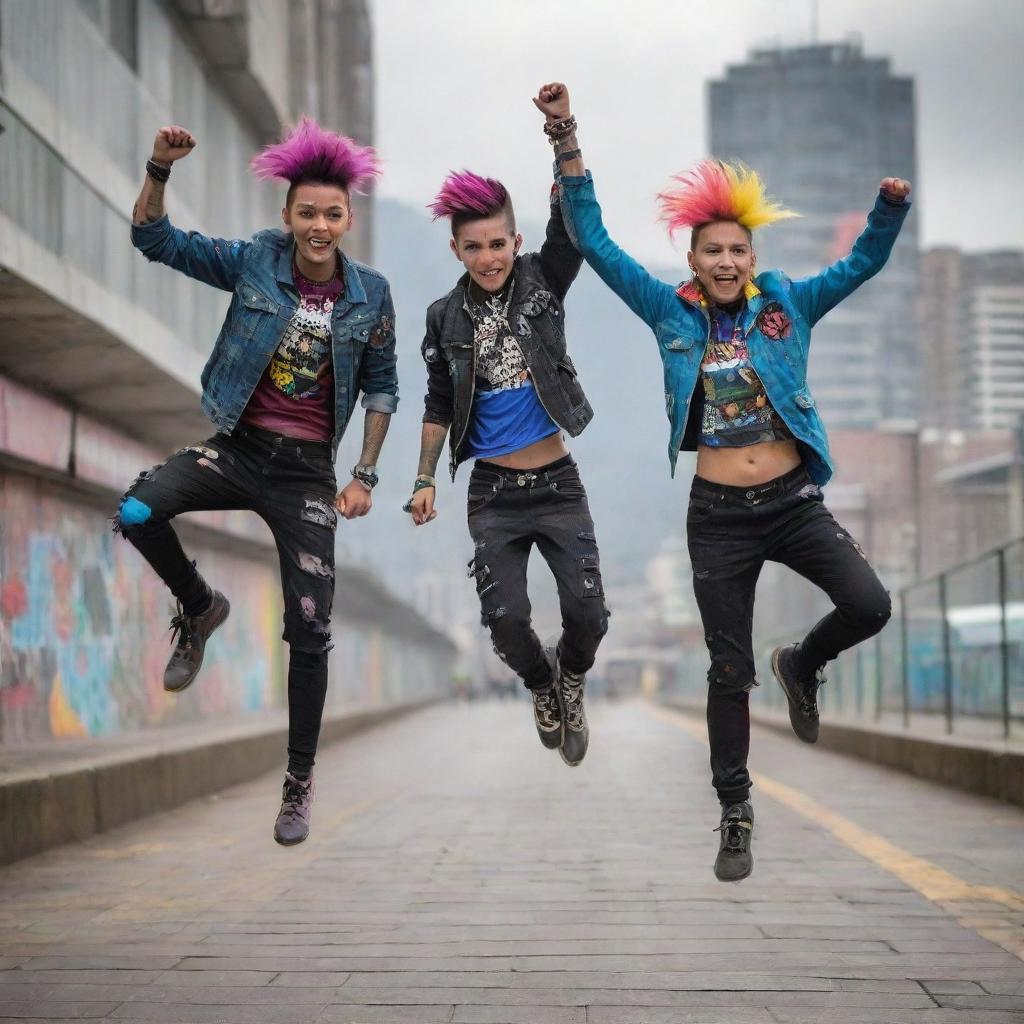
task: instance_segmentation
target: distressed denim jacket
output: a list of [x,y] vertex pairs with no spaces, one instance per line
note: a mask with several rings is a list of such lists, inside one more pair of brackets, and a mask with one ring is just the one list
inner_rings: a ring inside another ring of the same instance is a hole
[[[744,327],[751,363],[764,385],[769,400],[795,438],[810,476],[819,486],[827,482],[833,471],[825,428],[805,379],[812,326],[885,265],[911,204],[891,202],[880,194],[850,254],[816,275],[795,281],[776,269],[759,274],[748,287]],[[701,364],[710,335],[710,321],[692,281],[677,288],[656,278],[612,241],[604,226],[590,171],[585,176],[561,176],[562,208],[568,232],[588,263],[602,279],[654,332],[663,364],[666,410],[670,423],[668,454],[673,476],[679,450],[695,451],[699,438],[699,425],[691,412],[695,387],[699,384]]]
[[[233,293],[230,307],[202,376],[202,409],[222,432],[233,431],[298,306],[299,296],[292,273],[294,240],[283,231],[272,229],[258,232],[250,241],[217,239],[173,227],[166,216],[157,221],[132,227],[132,243],[151,261],[163,263],[195,279]],[[396,411],[398,399],[393,305],[387,280],[375,270],[342,256],[344,294],[334,306],[331,324],[335,403],[333,449],[335,453],[355,406],[357,394],[363,391],[362,407],[389,414]]]

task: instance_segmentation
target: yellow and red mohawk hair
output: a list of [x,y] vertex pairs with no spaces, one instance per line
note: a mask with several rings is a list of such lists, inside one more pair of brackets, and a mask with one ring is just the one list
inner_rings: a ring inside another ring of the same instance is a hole
[[767,196],[764,185],[757,172],[740,163],[733,164],[714,159],[706,159],[687,171],[674,176],[672,180],[680,184],[657,194],[661,210],[659,219],[667,223],[670,236],[683,229],[694,229],[713,221],[735,221],[749,231],[800,215]]

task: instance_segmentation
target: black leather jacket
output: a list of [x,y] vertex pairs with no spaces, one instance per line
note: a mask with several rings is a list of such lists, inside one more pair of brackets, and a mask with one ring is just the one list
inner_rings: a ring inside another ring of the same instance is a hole
[[[593,411],[581,387],[566,348],[563,301],[583,262],[564,228],[557,192],[553,192],[551,210],[544,243],[539,252],[521,255],[515,259],[513,292],[508,321],[521,349],[541,403],[556,424],[571,436],[578,436],[592,419]],[[453,480],[458,466],[465,459],[464,448],[474,399],[476,366],[473,324],[464,307],[469,276],[466,272],[452,291],[428,307],[425,336],[421,350],[429,374],[423,421],[449,426],[450,469]]]

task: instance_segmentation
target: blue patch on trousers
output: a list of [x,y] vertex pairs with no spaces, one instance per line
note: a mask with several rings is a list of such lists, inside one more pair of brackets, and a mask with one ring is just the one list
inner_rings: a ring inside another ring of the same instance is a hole
[[121,503],[119,516],[122,527],[144,524],[151,517],[152,511],[149,506],[133,497],[128,497]]

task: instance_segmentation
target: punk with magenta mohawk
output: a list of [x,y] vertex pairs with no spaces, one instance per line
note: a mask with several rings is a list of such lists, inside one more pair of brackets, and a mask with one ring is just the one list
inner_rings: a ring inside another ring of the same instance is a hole
[[660,219],[667,223],[670,235],[687,228],[695,232],[704,225],[716,221],[735,221],[749,232],[781,220],[799,216],[796,212],[787,209],[766,194],[765,187],[758,174],[742,164],[734,164],[708,158],[689,170],[673,177],[678,186],[659,193],[658,198],[661,208]]
[[362,192],[361,186],[377,177],[381,172],[380,163],[374,148],[360,145],[350,138],[324,130],[311,118],[303,116],[298,124],[278,143],[267,146],[249,162],[251,171],[260,179],[275,179],[287,182],[291,187],[310,182],[340,186],[347,191]]
[[482,177],[467,170],[449,173],[434,199],[428,206],[435,219],[450,218],[453,236],[459,226],[467,222],[492,216],[504,210],[508,215],[511,231],[515,231],[514,218],[510,197],[504,185],[496,179]]

